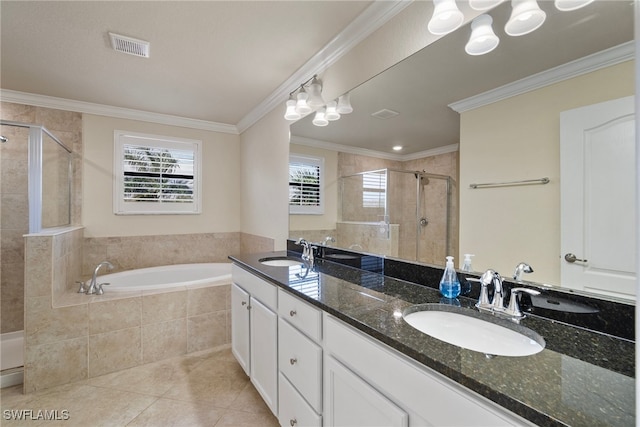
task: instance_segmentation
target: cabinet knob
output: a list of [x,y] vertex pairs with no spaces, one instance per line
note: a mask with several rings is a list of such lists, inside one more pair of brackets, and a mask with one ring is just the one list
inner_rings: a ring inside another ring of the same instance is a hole
[[298,313],[294,310],[291,310],[289,314],[290,314],[291,317],[293,317]]
[[242,301],[241,304],[243,306],[244,306],[248,303],[246,301]]
[[290,360],[290,364],[293,365],[296,363],[297,363],[297,358],[291,358]]
[[291,419],[290,422],[290,426],[293,427],[297,424],[297,420],[294,418],[295,419]]

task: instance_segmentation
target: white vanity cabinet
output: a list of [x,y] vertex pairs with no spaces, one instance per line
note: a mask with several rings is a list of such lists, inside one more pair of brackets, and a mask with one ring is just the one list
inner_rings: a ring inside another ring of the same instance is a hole
[[500,426],[534,426],[530,422],[504,409],[430,369],[419,364],[335,318],[324,313],[325,385],[324,395],[325,409],[324,417],[328,426],[363,426],[380,425],[409,426],[469,426],[473,425]]
[[279,421],[282,426],[322,426],[322,356],[323,352],[320,343],[321,337],[322,311],[285,291],[279,289],[278,300],[278,312],[279,316],[278,331],[279,387]]
[[232,352],[251,380],[253,384],[273,413],[277,416],[278,412],[278,397],[277,336],[278,326],[277,313],[277,290],[276,286],[261,279],[233,264],[232,271],[231,319],[232,325]]

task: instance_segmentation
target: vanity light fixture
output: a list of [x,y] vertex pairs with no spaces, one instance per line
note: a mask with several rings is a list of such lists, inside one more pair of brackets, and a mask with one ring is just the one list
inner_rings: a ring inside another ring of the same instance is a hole
[[431,19],[428,24],[428,30],[435,35],[445,35],[455,30],[461,26],[464,20],[464,16],[457,6],[455,0],[433,0],[434,6],[434,11]]
[[291,94],[289,100],[287,100],[286,105],[286,111],[284,117],[287,121],[288,120],[294,121],[299,119],[302,117],[300,113],[296,110],[296,100],[293,96],[293,94]]
[[305,86],[301,86],[299,91],[297,95],[296,110],[299,114],[303,116],[310,113],[312,110],[307,101],[309,96],[304,87]]
[[499,39],[493,31],[492,26],[491,27],[493,20],[489,14],[483,14],[474,19],[471,24],[471,35],[469,40],[465,47],[465,50],[467,54],[476,56],[488,53],[495,49],[499,43]]
[[313,109],[322,106],[325,104],[321,94],[322,86],[316,76],[314,76],[311,81],[308,87],[309,99],[308,97],[307,104]]
[[341,115],[340,114],[337,110],[337,101],[334,100],[329,102],[326,107],[326,111],[325,116],[328,121],[334,121],[340,119]]
[[341,114],[348,114],[352,112],[353,110],[350,100],[350,92],[347,92],[339,97],[338,99],[337,106],[337,112]]
[[323,127],[328,125],[330,123],[329,122],[326,117],[326,108],[324,107],[317,111],[314,118],[312,122],[315,126]]
[[555,0],[555,6],[558,10],[563,11],[571,11],[579,9],[586,6],[595,0]]
[[324,105],[324,102],[321,95],[322,87],[321,82],[317,79],[317,75],[315,75],[303,83],[296,89],[289,93],[289,98],[286,102],[286,111],[284,117],[287,120],[297,120],[313,111],[317,107]]
[[481,11],[488,10],[496,6],[504,1],[505,0],[469,0],[469,5],[472,9]]
[[532,32],[539,28],[544,22],[546,18],[546,13],[540,9],[536,1],[537,0],[512,0],[512,12],[510,17],[505,26],[505,32],[511,36],[521,36]]

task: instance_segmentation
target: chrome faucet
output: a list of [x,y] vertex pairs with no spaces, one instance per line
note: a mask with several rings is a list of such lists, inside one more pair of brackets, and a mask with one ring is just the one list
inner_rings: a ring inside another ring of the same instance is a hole
[[102,288],[103,284],[97,285],[97,279],[98,273],[101,267],[106,266],[111,271],[114,267],[109,261],[104,261],[98,264],[94,270],[91,281],[89,287],[86,291],[86,295],[95,294],[101,295],[103,293]]
[[[510,318],[518,323],[525,316],[520,309],[518,301],[518,297],[520,293],[527,293],[531,295],[539,295],[540,292],[532,289],[524,288],[515,288],[511,289],[511,295],[508,308],[504,308],[504,290],[502,277],[496,271],[489,269],[480,278],[481,288],[480,296],[476,307],[480,310],[489,311],[494,314]],[[494,292],[493,301],[490,302],[488,296],[488,287],[492,283],[494,287]]]
[[314,251],[316,247],[314,245],[303,238],[301,238],[295,243],[303,247],[303,252],[301,257],[303,261],[305,261],[312,269],[314,264]]
[[322,244],[322,246],[330,246],[330,243],[335,243],[336,241],[336,239],[335,238],[331,236],[326,236]]
[[515,281],[520,282],[521,280],[522,273],[531,273],[534,271],[532,267],[528,264],[524,262],[520,262],[516,267],[514,271],[513,278]]

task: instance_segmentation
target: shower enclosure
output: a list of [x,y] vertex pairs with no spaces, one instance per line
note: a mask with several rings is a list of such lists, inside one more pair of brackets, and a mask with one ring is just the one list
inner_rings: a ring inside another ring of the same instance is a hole
[[0,207],[0,302],[2,345],[2,355],[0,355],[3,386],[8,372],[10,376],[13,369],[22,365],[21,353],[22,349],[22,334],[24,319],[24,240],[24,234],[38,233],[51,228],[71,224],[71,150],[43,126],[3,120],[0,123]]
[[454,218],[452,206],[453,179],[448,176],[428,173],[424,171],[413,171],[388,169],[367,171],[340,178],[341,199],[339,220],[336,233],[339,246],[350,249],[432,264],[442,264],[445,256],[457,254],[456,240],[454,234]]

